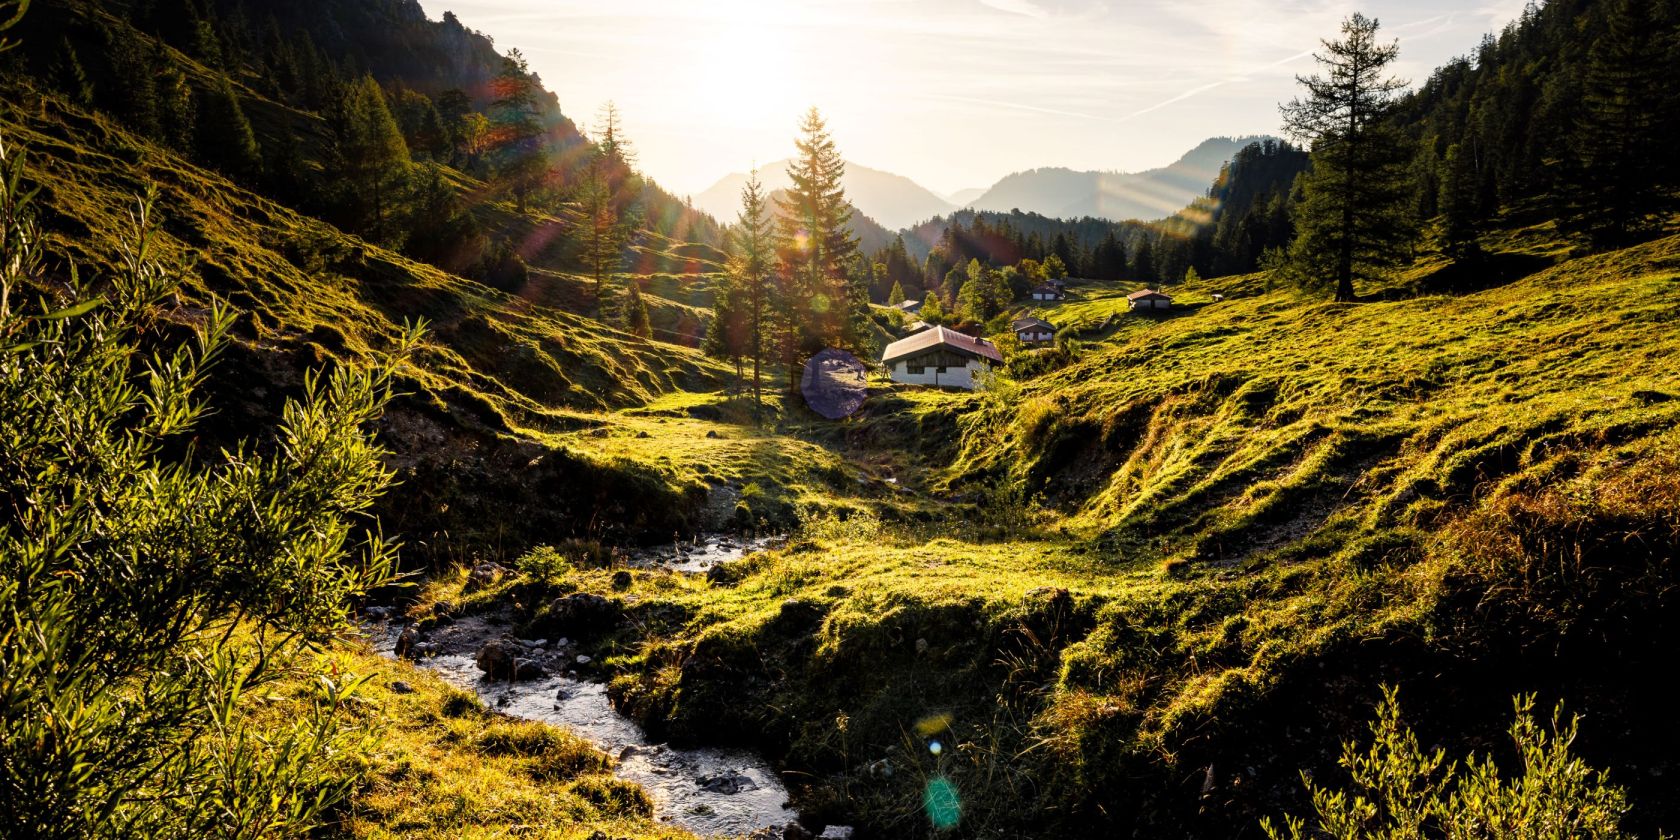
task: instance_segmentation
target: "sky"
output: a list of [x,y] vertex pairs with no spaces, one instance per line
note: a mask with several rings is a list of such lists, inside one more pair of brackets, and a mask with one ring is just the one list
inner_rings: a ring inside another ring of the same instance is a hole
[[1483,36],[1518,16],[1525,0],[1104,0],[420,0],[432,19],[453,10],[465,25],[491,36],[500,50],[519,48],[568,115],[587,128],[603,102],[616,102],[645,172],[678,195],[698,193],[725,175],[790,156],[799,118],[812,104],[821,109],[843,156],[860,164],[901,174],[943,194],[990,185],[1008,173],[1047,166],[1131,172],[1166,165],[1207,137],[1278,133],[1277,104],[1296,95],[1295,74],[1313,71],[1312,51],[1354,10],[1380,19],[1385,35],[1401,42],[1396,75],[1419,84],[1445,60],[1470,53]]

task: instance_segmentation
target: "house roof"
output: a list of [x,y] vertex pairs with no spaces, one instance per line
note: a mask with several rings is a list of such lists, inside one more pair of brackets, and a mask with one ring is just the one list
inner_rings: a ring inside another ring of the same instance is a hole
[[1154,290],[1148,289],[1144,289],[1129,294],[1126,298],[1130,301],[1153,297],[1156,297],[1171,300],[1170,296]]
[[1012,321],[1012,328],[1017,332],[1031,328],[1039,328],[1048,329],[1053,331],[1056,329],[1054,325],[1042,319],[1034,317],[1029,316],[1016,319]]
[[1063,290],[1059,287],[1049,283],[1045,283],[1036,287],[1031,291],[1034,293],[1048,293],[1061,294]]
[[922,320],[918,320],[906,325],[905,329],[907,333],[914,333],[931,328],[929,324]]
[[923,305],[923,301],[917,301],[912,299],[908,299],[894,305],[894,308],[907,312],[918,312]]
[[991,342],[938,326],[929,329],[889,344],[883,354],[882,363],[889,365],[898,360],[919,354],[937,347],[942,347],[970,357],[983,358],[999,363],[1003,361],[1001,354]]

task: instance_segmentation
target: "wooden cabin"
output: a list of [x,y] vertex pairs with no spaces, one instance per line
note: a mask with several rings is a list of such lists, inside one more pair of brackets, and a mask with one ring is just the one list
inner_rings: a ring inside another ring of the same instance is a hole
[[939,326],[934,327],[889,344],[883,353],[882,364],[887,367],[893,381],[908,384],[973,389],[979,385],[977,377],[1003,361],[1001,354],[993,343]]
[[1045,283],[1033,288],[1030,294],[1032,300],[1041,302],[1046,301],[1060,301],[1066,298],[1065,289],[1050,283]]

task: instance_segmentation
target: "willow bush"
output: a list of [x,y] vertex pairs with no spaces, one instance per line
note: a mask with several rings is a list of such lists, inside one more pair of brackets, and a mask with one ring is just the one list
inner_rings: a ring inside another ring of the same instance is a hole
[[[389,398],[393,373],[418,334],[412,330],[394,354],[377,366],[308,375],[301,399],[287,403],[273,439],[209,453],[198,451],[194,426],[208,411],[198,394],[212,364],[227,345],[234,312],[220,303],[198,310],[166,304],[189,268],[156,259],[150,199],[137,203],[120,267],[90,283],[48,256],[25,183],[24,156],[0,147],[0,574],[0,832],[20,837],[294,837],[329,819],[357,781],[357,759],[373,735],[338,712],[360,682],[353,674],[310,673],[309,648],[348,630],[350,600],[392,578],[393,548],[379,537],[367,511],[392,478],[370,428]],[[266,695],[282,681],[312,685],[307,714],[285,717],[262,713]]]

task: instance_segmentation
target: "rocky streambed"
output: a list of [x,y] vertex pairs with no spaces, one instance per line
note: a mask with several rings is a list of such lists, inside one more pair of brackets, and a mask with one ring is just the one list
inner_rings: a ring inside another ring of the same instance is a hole
[[[393,619],[382,624],[376,637],[381,654],[410,658],[459,687],[474,691],[490,706],[505,714],[566,727],[618,759],[617,775],[641,785],[653,800],[658,818],[704,836],[770,838],[848,838],[851,829],[830,826],[819,835],[798,824],[798,814],[787,807],[788,793],[774,769],[762,757],[744,750],[712,748],[679,748],[651,741],[639,726],[612,707],[604,684],[579,675],[592,661],[568,639],[518,639],[509,634],[507,625],[493,617],[469,615],[419,633]],[[765,546],[765,542],[716,537],[636,553],[630,564],[644,567],[661,566],[685,573],[702,573]]]

